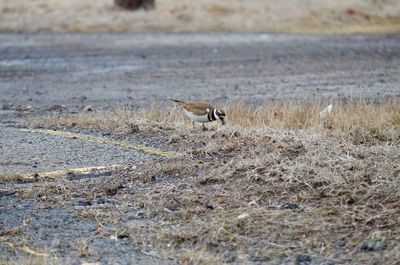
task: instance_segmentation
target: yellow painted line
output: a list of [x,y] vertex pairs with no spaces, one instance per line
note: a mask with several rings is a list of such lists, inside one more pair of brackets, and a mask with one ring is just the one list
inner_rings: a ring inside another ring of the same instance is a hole
[[26,174],[21,176],[25,179],[29,179],[48,178],[58,178],[71,174],[80,174],[85,175],[90,174],[96,172],[107,172],[117,168],[121,168],[125,167],[121,165],[117,165],[113,164],[115,165],[101,166],[86,167],[78,168],[74,168],[62,170],[51,171],[47,172],[43,172],[32,174]]
[[47,253],[41,252],[37,252],[33,250],[27,246],[25,246],[21,248],[21,250],[32,255],[40,257],[49,257],[49,254]]
[[13,244],[10,242],[6,242],[11,238],[3,237],[4,241],[2,242],[6,244],[11,248],[14,249],[18,249],[32,255],[40,257],[49,257],[49,254],[44,252],[38,252],[33,250],[27,246],[26,245],[22,247],[17,247]]
[[164,151],[160,149],[151,147],[145,145],[139,144],[131,144],[126,141],[120,141],[109,139],[102,137],[92,136],[63,131],[59,131],[38,129],[21,129],[21,131],[26,132],[37,134],[44,134],[49,135],[60,136],[65,138],[74,139],[101,144],[108,144],[145,153],[155,155],[161,157],[171,158],[181,156],[177,152]]

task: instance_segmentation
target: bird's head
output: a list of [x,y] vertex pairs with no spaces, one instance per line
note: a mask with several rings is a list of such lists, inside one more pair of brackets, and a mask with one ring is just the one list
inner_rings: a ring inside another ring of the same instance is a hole
[[225,119],[226,115],[225,111],[220,109],[216,109],[215,111],[215,115],[220,121],[221,119],[222,125],[225,125]]

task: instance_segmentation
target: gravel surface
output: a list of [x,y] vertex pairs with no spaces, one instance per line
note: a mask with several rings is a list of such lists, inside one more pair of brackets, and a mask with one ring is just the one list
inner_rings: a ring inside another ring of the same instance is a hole
[[[103,198],[103,194],[95,194],[98,198],[93,200],[85,198],[85,187],[90,186],[93,181],[86,179],[72,180],[69,185],[77,185],[81,187],[81,192],[74,194],[75,199],[62,201],[63,207],[39,203],[37,197],[46,200],[55,200],[50,196],[46,197],[47,193],[42,190],[43,186],[65,187],[66,183],[54,182],[37,184],[33,183],[3,185],[1,189],[13,190],[16,194],[4,196],[0,193],[0,225],[3,238],[0,244],[0,261],[5,264],[21,264],[25,260],[29,263],[45,254],[51,264],[79,264],[100,262],[102,264],[160,264],[158,260],[141,252],[126,238],[118,238],[114,236],[115,228],[111,223],[102,225],[94,219],[81,216],[92,209],[107,208],[114,209],[124,202],[109,198]],[[94,178],[91,179],[100,183],[109,181],[109,176]],[[17,235],[10,238],[10,231],[15,231]],[[31,246],[28,250],[22,250],[24,245]],[[29,197],[21,200],[21,193]],[[2,242],[11,240],[10,245]],[[132,211],[132,216],[136,216],[136,212]],[[36,198],[33,202],[30,197]],[[91,247],[86,249],[85,244]],[[165,262],[164,264],[177,264]],[[139,223],[136,228],[140,227]]]
[[337,98],[360,97],[376,100],[380,100],[386,96],[400,96],[400,35],[384,36],[322,36],[263,34],[177,34],[89,35],[24,35],[2,34],[0,38],[0,105],[27,106],[33,109],[48,110],[55,104],[64,105],[68,108],[82,109],[89,104],[98,109],[113,106],[119,103],[129,102],[137,106],[147,106],[151,104],[167,104],[166,96],[196,100],[201,99],[223,101],[243,99],[253,102],[272,100],[306,99],[312,97],[332,97]]
[[58,136],[31,133],[22,131],[17,128],[0,126],[0,133],[2,140],[0,144],[0,170],[1,174],[11,175],[16,174],[33,174],[36,172],[43,172],[76,168],[101,166],[116,165],[136,165],[141,161],[156,158],[147,154],[108,144],[101,144],[74,139],[70,139]]

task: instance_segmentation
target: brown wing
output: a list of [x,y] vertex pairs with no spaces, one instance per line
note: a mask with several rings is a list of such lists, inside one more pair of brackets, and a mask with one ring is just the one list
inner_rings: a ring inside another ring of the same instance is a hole
[[[186,110],[191,112],[196,115],[206,115],[210,110],[211,112],[213,108],[211,104],[200,102],[195,102],[191,103],[187,102],[188,103],[184,103],[183,106]],[[208,108],[208,112],[207,110]]]

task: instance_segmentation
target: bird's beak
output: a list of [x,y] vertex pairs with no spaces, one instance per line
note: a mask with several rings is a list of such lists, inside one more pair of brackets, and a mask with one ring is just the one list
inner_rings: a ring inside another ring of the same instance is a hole
[[226,124],[224,119],[221,119],[222,125],[225,125]]

